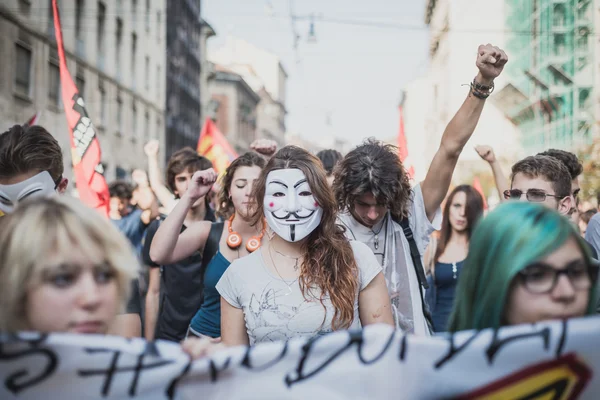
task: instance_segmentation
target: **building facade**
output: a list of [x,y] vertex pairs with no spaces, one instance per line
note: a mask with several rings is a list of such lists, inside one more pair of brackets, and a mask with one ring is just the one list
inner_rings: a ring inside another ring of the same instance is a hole
[[167,61],[166,70],[166,158],[170,157],[173,152],[186,146],[196,149],[201,128],[201,89],[200,85],[202,60],[201,53],[202,21],[200,17],[200,0],[170,0],[168,4],[166,19],[167,26],[166,35],[166,57]]
[[597,114],[598,94],[595,87],[599,67],[595,55],[598,46],[594,20],[599,12],[597,2],[590,0],[506,0],[506,14],[505,21],[508,34],[507,50],[512,56],[506,70],[511,87],[502,94],[505,114],[519,127],[523,146],[529,154],[549,148],[573,149],[590,142],[597,132]]
[[[102,161],[106,177],[109,182],[117,178],[127,179],[132,169],[147,167],[142,145],[150,138],[157,138],[164,146],[165,60],[164,20],[166,0],[75,0],[69,1],[61,0],[59,6],[68,68],[86,104],[87,110],[95,126],[102,151]],[[0,52],[5,60],[0,71],[0,117],[3,131],[14,124],[23,124],[34,114],[41,112],[40,124],[57,138],[63,151],[66,177],[73,178],[69,133],[62,103],[58,62],[51,4],[51,0],[34,2],[19,0],[5,0],[0,5]]]
[[209,82],[209,90],[215,113],[215,122],[218,128],[239,155],[250,150],[250,144],[257,139],[256,110],[261,98],[252,89],[240,75],[225,68],[217,65],[215,69],[215,75]]
[[286,90],[287,74],[278,56],[257,47],[241,39],[228,37],[224,45],[209,54],[209,60],[238,74],[244,79],[254,92],[259,94],[260,100],[257,110],[256,125],[257,138],[266,138],[276,141],[280,146],[285,143]]
[[[468,95],[469,85],[478,72],[475,64],[478,45],[490,43],[506,49],[507,37],[504,32],[505,12],[504,0],[493,0],[474,2],[466,0],[428,0],[426,6],[425,21],[430,31],[430,50],[429,67],[427,73],[414,84],[407,87],[405,103],[405,128],[409,151],[412,157],[411,145],[421,147],[423,139],[417,136],[425,137],[425,162],[412,160],[419,166],[419,175],[423,176],[439,146],[443,132]],[[518,130],[495,103],[497,94],[507,83],[506,72],[495,80],[496,90],[487,101],[481,117],[471,139],[464,149],[459,162],[465,166],[456,169],[454,178],[457,183],[470,174],[473,166],[487,167],[474,150],[475,145],[489,145],[494,148],[498,157],[512,161],[520,159],[524,154],[519,141]],[[415,103],[418,107],[426,103],[428,110],[426,115],[419,111],[413,112]],[[509,53],[509,65],[514,56]],[[420,131],[424,125],[425,135]]]

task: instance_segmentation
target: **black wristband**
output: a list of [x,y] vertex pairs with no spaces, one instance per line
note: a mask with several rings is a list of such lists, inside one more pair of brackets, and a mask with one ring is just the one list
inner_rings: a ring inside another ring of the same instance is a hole
[[489,97],[490,93],[483,93],[477,90],[473,87],[472,88],[472,94],[476,97],[483,100],[487,99]]
[[475,79],[474,77],[472,85],[477,91],[486,92],[492,93],[494,90],[494,82],[492,81],[493,82],[489,85],[485,85],[481,84],[476,81],[476,77]]

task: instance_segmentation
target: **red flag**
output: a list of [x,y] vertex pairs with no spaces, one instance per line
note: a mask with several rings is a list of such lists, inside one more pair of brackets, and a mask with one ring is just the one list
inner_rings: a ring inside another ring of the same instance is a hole
[[70,135],[72,159],[78,193],[81,200],[90,207],[95,208],[108,215],[109,205],[109,190],[102,172],[101,157],[101,149],[93,126],[86,110],[83,98],[79,95],[78,90],[72,79],[67,67],[57,2],[57,0],[52,1],[54,20],[54,25],[58,51],[62,97]]
[[476,175],[473,182],[473,186],[476,191],[479,192],[483,199],[484,207],[484,209],[488,209],[488,207],[485,195],[479,179]]
[[398,139],[399,156],[402,163],[410,178],[413,179],[415,171],[408,153],[406,136],[405,135],[403,115],[403,110],[402,106],[399,106],[399,111],[400,119]]
[[210,118],[206,118],[205,122],[202,129],[198,143],[197,152],[211,161],[217,173],[222,174],[234,159],[235,160],[238,156],[234,149],[230,145],[227,140],[219,130]]
[[34,115],[26,122],[25,126],[32,126],[37,125],[41,117],[41,110]]

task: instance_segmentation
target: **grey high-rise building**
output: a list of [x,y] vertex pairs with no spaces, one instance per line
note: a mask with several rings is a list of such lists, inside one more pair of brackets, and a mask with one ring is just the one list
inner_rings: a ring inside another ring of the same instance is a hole
[[196,148],[201,128],[201,90],[200,86],[201,70],[201,37],[202,21],[200,15],[200,0],[170,0],[167,7],[166,36],[166,76],[167,80],[166,91],[166,148],[165,154],[167,158],[174,152],[183,147],[188,146]]

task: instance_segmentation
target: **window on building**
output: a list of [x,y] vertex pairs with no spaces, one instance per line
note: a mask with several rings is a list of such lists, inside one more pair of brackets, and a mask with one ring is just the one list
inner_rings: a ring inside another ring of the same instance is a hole
[[554,6],[553,19],[553,25],[556,27],[561,27],[565,26],[566,18],[566,10],[563,4],[557,4]]
[[135,101],[133,101],[132,106],[131,129],[130,127],[131,140],[135,140],[138,138],[137,121],[137,109],[135,103]]
[[156,122],[156,130],[154,135],[153,136],[154,139],[158,139],[160,133],[162,129],[162,122],[160,118],[161,117],[157,117]]
[[134,88],[135,88],[136,69],[136,65],[137,43],[137,37],[136,33],[132,33],[131,36],[131,68],[132,80]]
[[18,43],[16,45],[16,57],[15,80],[15,91],[20,94],[30,97],[31,81],[32,52],[30,48]]
[[566,38],[564,34],[555,34],[554,37],[554,46],[553,48],[555,55],[561,55],[565,54],[566,50]]
[[97,26],[97,50],[100,56],[104,56],[104,44],[105,40],[104,36],[105,32],[106,8],[103,2],[98,2]]
[[151,137],[150,132],[150,116],[148,112],[148,111],[145,112],[144,123],[144,127],[143,138],[145,142]]
[[99,88],[99,102],[100,102],[99,106],[100,110],[99,115],[99,126],[103,126],[105,125],[107,121],[106,106],[106,91],[104,85],[102,81],[100,81]]
[[590,20],[591,18],[591,7],[589,7],[591,1],[587,0],[578,0],[577,9],[577,15],[578,19],[583,20]]
[[578,33],[576,41],[577,45],[577,49],[578,51],[582,51],[584,52],[588,50],[589,40],[589,30],[586,28],[581,28],[578,32]]
[[146,32],[149,32],[150,30],[150,25],[151,9],[150,0],[146,0],[145,20],[145,28]]
[[159,10],[157,13],[157,21],[156,25],[157,35],[157,40],[160,44],[161,36],[161,13]]
[[[47,0],[48,2],[48,17],[47,30],[47,34],[50,39],[50,40],[55,41],[54,16],[53,9],[52,0]],[[57,5],[60,11],[62,2],[61,0],[57,0]]]
[[122,42],[123,28],[123,23],[121,18],[117,17],[116,22],[116,35],[115,60],[117,73],[119,73],[121,68],[120,63],[120,58]]
[[84,0],[76,0],[75,9],[75,35],[76,39],[80,39],[82,36],[82,18],[84,7]]
[[48,63],[48,98],[49,104],[55,107],[59,107],[60,103],[61,90],[60,85],[60,74],[58,61],[54,60],[50,60]]
[[83,34],[84,32],[82,28],[82,20],[84,9],[84,0],[76,0],[75,5],[75,28],[76,54],[80,57],[85,57],[85,48]]
[[591,109],[590,89],[585,88],[579,90],[579,99],[578,106],[580,111]]
[[79,68],[77,69],[76,80],[76,86],[78,90],[80,96],[85,100],[85,77],[83,68]]
[[146,56],[145,59],[144,71],[144,75],[145,87],[146,91],[149,91],[150,87],[150,75],[149,77],[150,71],[150,60],[149,56]]
[[160,99],[161,93],[161,83],[162,81],[161,70],[160,66],[157,66],[156,75],[155,79],[156,85],[155,92],[157,99]]
[[117,132],[120,136],[121,135],[123,131],[122,120],[122,100],[120,96],[121,95],[118,95],[116,101],[116,105],[117,107],[116,112]]

